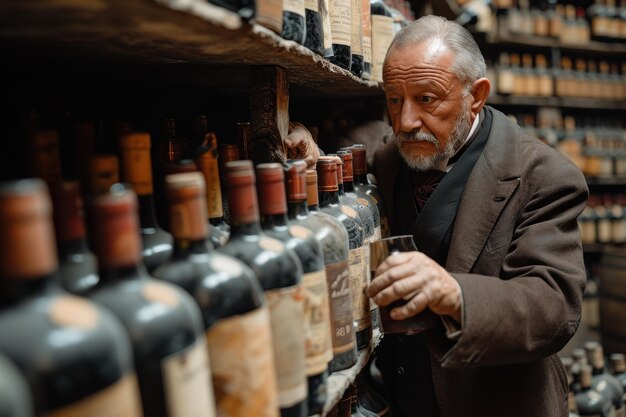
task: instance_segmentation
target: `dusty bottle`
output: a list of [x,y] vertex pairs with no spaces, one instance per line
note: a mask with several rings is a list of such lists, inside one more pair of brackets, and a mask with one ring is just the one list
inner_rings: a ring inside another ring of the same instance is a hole
[[280,241],[265,234],[261,229],[255,184],[256,181],[251,161],[237,161],[226,164],[230,203],[232,209],[231,236],[229,242],[219,250],[241,260],[253,269],[264,291],[269,304],[272,329],[272,341],[278,388],[278,398],[281,416],[306,416],[306,398],[307,392],[305,354],[304,315],[304,300],[302,282],[302,267],[297,255]]
[[122,177],[125,182],[131,184],[137,196],[139,204],[140,234],[141,233],[143,261],[149,271],[153,270],[168,259],[172,252],[172,236],[160,227],[157,221],[154,206],[153,184],[150,153],[151,141],[148,133],[132,133],[121,137],[123,173]]
[[351,10],[351,60],[350,71],[358,77],[362,76],[364,63],[363,48],[362,8],[361,4],[362,0],[350,0]]
[[626,412],[624,404],[624,390],[620,381],[606,370],[603,349],[599,343],[595,342],[588,342],[584,345],[587,352],[589,361],[593,368],[592,388],[611,399],[613,405],[615,409],[615,413],[616,417],[624,417]]
[[228,194],[230,189],[227,187],[226,174],[226,169],[225,167],[228,162],[236,161],[240,159],[240,150],[238,145],[234,144],[220,144],[219,149],[218,162],[219,160],[219,170],[221,178],[221,189],[222,195],[223,215],[224,221],[228,224],[230,224],[230,207],[229,209],[230,200]]
[[84,216],[83,203],[78,182],[74,181],[68,181],[51,190],[51,195],[54,207],[54,219],[59,261],[59,267],[60,283],[67,291],[81,295],[86,293],[98,283],[97,267],[95,255],[89,250],[87,242]]
[[208,222],[208,231],[210,240],[214,247],[218,248],[224,245],[228,240],[230,232],[230,227],[226,222],[224,216],[224,207],[222,197],[220,174],[218,166],[217,141],[215,135],[211,133],[207,133],[202,146],[198,151],[198,155],[196,159],[196,163],[205,180],[206,188],[206,202]]
[[352,61],[352,53],[351,49],[352,39],[351,35],[352,15],[352,7],[351,0],[329,0],[329,8],[332,36],[332,45],[333,55],[328,60],[346,70],[350,70]]
[[581,417],[586,416],[592,416],[609,417],[615,415],[615,410],[611,401],[611,399],[606,397],[592,388],[592,367],[586,364],[581,366],[581,390],[575,397],[578,410]]
[[107,404],[107,412],[112,415],[142,417],[138,387],[128,338],[121,324],[108,311],[85,299],[70,295],[56,286],[58,264],[55,250],[51,214],[51,205],[44,183],[38,180],[22,180],[0,185],[0,239],[7,244],[0,245],[0,334],[12,337],[0,337],[0,352],[7,356],[24,374],[33,397],[34,415],[60,416],[71,415],[82,416],[99,415],[103,401]]
[[89,295],[91,299],[106,307],[117,316],[124,326],[131,340],[144,412],[148,416],[203,416],[207,417],[216,416],[201,314],[193,299],[179,287],[154,279],[148,275],[142,261],[141,245],[137,215],[137,199],[132,191],[120,184],[111,187],[110,192],[94,198],[91,202],[91,211],[97,219],[92,225],[95,245],[94,250],[98,259],[100,283]]
[[[320,210],[318,192],[317,170],[306,170],[307,189],[307,201],[310,217],[321,220],[325,225],[315,229],[316,235],[322,244],[326,266],[326,271],[330,305],[333,357],[329,367],[331,371],[335,371],[345,369],[355,364],[357,359],[356,341],[353,329],[353,315],[351,305],[351,294],[349,280],[350,276],[349,263],[349,237],[346,229],[342,223],[336,216],[343,215],[338,209],[331,207],[326,208],[335,212],[334,216]],[[295,209],[290,209],[290,216],[296,217],[300,216]],[[346,218],[347,223],[351,222]]]
[[368,182],[367,171],[367,151],[365,145],[359,144],[355,144],[350,149],[353,155],[353,162],[354,186],[355,190],[366,194],[372,197],[375,202],[376,202],[380,218],[381,236],[383,238],[390,236],[390,228],[380,193],[377,186]]
[[[205,216],[206,206],[204,193],[205,187],[202,175],[198,173],[169,175],[166,179],[166,194],[168,198],[171,229],[174,236],[174,252],[172,258],[154,271],[152,276],[180,286],[193,296],[199,306],[203,316],[218,414],[226,417],[247,416],[277,416],[278,410],[274,361],[271,346],[271,333],[269,309],[260,286],[253,271],[246,265],[234,258],[212,250],[211,243],[207,239]],[[255,372],[249,373],[250,361],[254,362]]]
[[283,0],[283,13],[282,32],[281,36],[285,39],[294,41],[300,44],[304,44],[307,31],[305,16],[305,0]]
[[626,390],[626,359],[624,354],[618,353],[613,353],[610,357],[611,364],[612,370],[613,375],[619,380],[622,385],[622,388]]
[[6,357],[0,354],[0,416],[5,417],[33,417],[33,402],[31,394],[24,376]]
[[[334,236],[335,230],[331,229],[325,221],[316,216],[311,216],[307,204],[306,164],[303,160],[291,161],[284,165],[288,206],[288,217],[293,231],[308,239],[314,239],[319,246],[321,263],[317,269],[308,267],[315,263],[306,261],[301,257],[305,274],[303,280],[307,298],[305,309],[307,346],[308,406],[309,415],[320,413],[327,399],[327,387],[328,365],[333,358],[333,352],[331,330],[333,326],[330,316],[329,291],[327,272],[337,256],[333,251],[344,251],[347,255],[347,235],[341,246],[341,236]],[[293,228],[302,226],[303,230]]]

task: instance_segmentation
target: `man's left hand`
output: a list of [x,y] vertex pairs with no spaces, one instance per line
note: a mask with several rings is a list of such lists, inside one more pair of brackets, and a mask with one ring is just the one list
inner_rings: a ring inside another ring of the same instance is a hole
[[393,319],[401,320],[415,315],[428,308],[433,312],[439,315],[452,317],[457,322],[461,323],[461,289],[456,280],[443,268],[432,259],[420,252],[403,252],[391,255],[379,266],[372,281],[367,288],[367,293],[378,306],[385,306],[395,301],[403,299],[407,301],[405,305],[393,309],[390,314]]
[[310,132],[300,123],[292,122],[289,127],[289,134],[284,138],[283,142],[285,146],[288,158],[293,159],[303,159],[307,164],[307,168],[313,168],[315,165],[320,155],[319,150]]

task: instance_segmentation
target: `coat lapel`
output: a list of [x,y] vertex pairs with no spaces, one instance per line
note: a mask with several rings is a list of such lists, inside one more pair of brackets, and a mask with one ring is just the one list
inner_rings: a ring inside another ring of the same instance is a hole
[[518,155],[519,131],[515,129],[514,124],[503,114],[491,108],[494,117],[491,133],[484,151],[476,163],[466,185],[457,214],[452,235],[450,249],[446,264],[446,270],[453,272],[469,272],[482,252],[494,226],[500,214],[521,182],[518,160],[511,161],[510,155]]

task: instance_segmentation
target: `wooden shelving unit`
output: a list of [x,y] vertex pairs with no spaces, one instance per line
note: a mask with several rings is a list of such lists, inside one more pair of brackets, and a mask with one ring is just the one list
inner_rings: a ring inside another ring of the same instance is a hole
[[[146,83],[167,81],[173,85],[177,83],[199,87],[208,87],[216,91],[247,90],[250,84],[248,73],[251,67],[262,65],[280,66],[288,70],[292,94],[317,97],[383,97],[379,83],[361,79],[331,63],[295,42],[287,41],[264,27],[246,22],[236,14],[201,0],[178,2],[163,0],[161,5],[151,0],[75,0],[24,2],[17,0],[0,1],[0,49],[7,67],[16,73],[31,70],[33,74],[53,79],[60,78],[71,79],[91,77],[104,80],[131,79]],[[172,10],[173,5],[177,5],[182,10]]]
[[558,97],[521,96],[512,96],[494,95],[489,97],[487,103],[494,105],[517,106],[527,106],[542,107],[544,106],[577,109],[621,110],[626,110],[626,101],[622,101],[595,99],[580,98]]
[[501,33],[495,36],[487,36],[486,40],[488,44],[492,46],[515,47],[552,48],[558,48],[564,53],[607,54],[626,54],[626,44],[620,43],[607,43],[592,41],[582,44],[575,44],[565,43],[555,38],[521,35],[516,35],[505,33]]

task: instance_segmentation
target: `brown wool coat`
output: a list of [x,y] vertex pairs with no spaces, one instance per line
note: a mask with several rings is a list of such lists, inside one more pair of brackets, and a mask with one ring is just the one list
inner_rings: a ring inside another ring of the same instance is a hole
[[[567,417],[567,384],[565,371],[556,354],[574,334],[580,321],[581,302],[586,280],[580,238],[576,220],[586,203],[588,190],[582,173],[563,156],[538,140],[527,135],[504,115],[493,109],[493,123],[488,141],[466,184],[454,225],[446,268],[458,281],[462,290],[464,325],[461,338],[451,346],[441,330],[430,333],[428,345],[432,360],[432,376],[437,404],[442,417]],[[394,212],[394,184],[401,158],[393,141],[380,149],[375,158],[375,170],[386,211],[391,217]],[[404,410],[406,416],[424,416],[418,410]],[[419,396],[420,392],[399,392],[403,396]],[[395,360],[410,362],[411,356]]]

